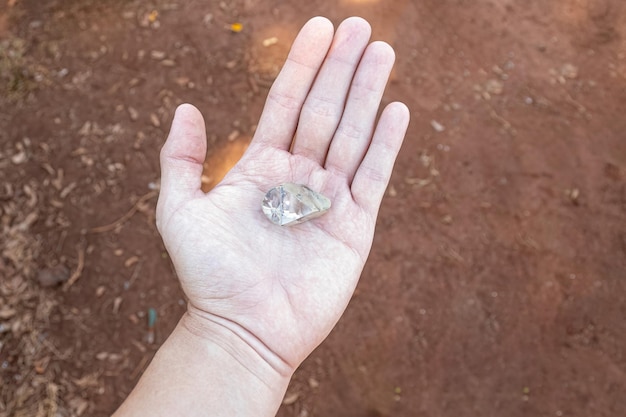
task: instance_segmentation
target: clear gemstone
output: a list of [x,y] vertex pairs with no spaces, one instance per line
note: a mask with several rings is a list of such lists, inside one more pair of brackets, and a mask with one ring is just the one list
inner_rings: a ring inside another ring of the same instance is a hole
[[291,183],[285,183],[269,190],[266,194],[262,204],[263,213],[275,224],[283,226],[297,224],[319,216],[326,212],[331,206],[330,200],[321,194],[314,191],[303,185]]

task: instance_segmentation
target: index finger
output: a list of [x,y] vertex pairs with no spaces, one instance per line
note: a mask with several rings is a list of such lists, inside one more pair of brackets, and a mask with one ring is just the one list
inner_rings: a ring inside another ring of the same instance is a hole
[[262,113],[252,145],[260,143],[289,151],[295,131],[302,106],[331,45],[334,33],[333,25],[328,19],[321,17],[315,17],[308,21],[300,31],[293,44],[287,59],[279,75],[270,90],[264,109]]

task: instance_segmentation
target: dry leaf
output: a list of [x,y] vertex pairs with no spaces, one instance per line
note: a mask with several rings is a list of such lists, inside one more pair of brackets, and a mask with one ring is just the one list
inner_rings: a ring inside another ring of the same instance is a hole
[[158,11],[154,10],[148,15],[148,20],[150,23],[154,23],[158,18],[159,14]]
[[230,26],[230,30],[233,32],[237,33],[242,31],[243,29],[243,24],[238,22],[234,23],[233,22]]

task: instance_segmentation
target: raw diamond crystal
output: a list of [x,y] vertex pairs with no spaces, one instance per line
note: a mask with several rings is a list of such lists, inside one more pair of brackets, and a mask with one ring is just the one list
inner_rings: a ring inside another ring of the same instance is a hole
[[321,194],[314,191],[303,185],[291,183],[285,183],[269,190],[266,194],[262,204],[263,213],[275,224],[283,226],[294,225],[306,221],[324,214],[331,206],[330,200]]

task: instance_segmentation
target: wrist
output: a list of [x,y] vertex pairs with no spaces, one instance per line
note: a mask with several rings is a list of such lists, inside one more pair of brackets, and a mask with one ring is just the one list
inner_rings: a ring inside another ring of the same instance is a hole
[[285,379],[289,381],[298,366],[292,366],[275,352],[270,349],[266,344],[255,335],[237,323],[222,317],[200,310],[189,304],[188,310],[183,316],[179,324],[188,333],[199,340],[217,346],[248,370],[253,373],[262,381],[272,382],[278,379]]
[[263,359],[246,343],[231,331],[217,324],[202,320],[188,312],[183,317],[168,339],[161,347],[132,393],[116,413],[114,417],[129,417],[149,415],[158,416],[261,416],[275,416],[286,391],[291,375],[284,375],[278,372]]

